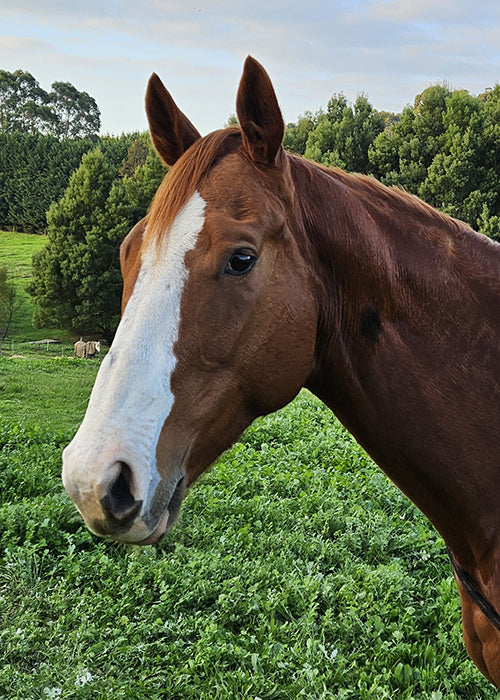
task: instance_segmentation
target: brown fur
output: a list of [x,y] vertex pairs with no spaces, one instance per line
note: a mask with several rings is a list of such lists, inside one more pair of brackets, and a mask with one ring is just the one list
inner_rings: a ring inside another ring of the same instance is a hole
[[203,139],[198,140],[180,158],[166,175],[156,194],[149,213],[146,240],[154,239],[161,240],[168,232],[175,218],[182,207],[201,184],[204,178],[217,161],[229,152],[234,151],[239,145],[241,138],[239,129],[233,128],[214,132]]

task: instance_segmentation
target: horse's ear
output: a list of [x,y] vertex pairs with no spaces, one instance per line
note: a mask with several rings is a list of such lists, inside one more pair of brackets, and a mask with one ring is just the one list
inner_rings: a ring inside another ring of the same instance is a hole
[[146,111],[153,143],[160,156],[167,165],[172,166],[186,150],[201,136],[189,120],[180,110],[158,76],[154,72],[148,82],[146,94]]
[[271,81],[266,71],[256,60],[249,56],[246,60],[237,96],[237,114],[243,136],[243,143],[245,148],[255,162],[261,165],[273,165],[280,149],[284,133],[284,122]]

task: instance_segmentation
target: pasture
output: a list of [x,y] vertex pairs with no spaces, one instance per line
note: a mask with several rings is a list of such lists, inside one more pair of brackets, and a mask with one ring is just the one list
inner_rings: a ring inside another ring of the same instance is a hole
[[11,330],[11,335],[19,341],[32,341],[48,337],[58,340],[67,339],[67,334],[56,328],[34,329],[31,323],[34,307],[32,300],[26,290],[31,278],[31,260],[34,254],[46,244],[47,240],[45,236],[13,232],[0,231],[0,266],[6,266],[9,271],[9,281],[16,285],[18,297],[21,301],[21,306],[15,317]]
[[26,700],[53,698],[156,700],[165,698],[358,699],[404,698],[489,700],[500,697],[467,658],[461,639],[459,599],[442,541],[424,518],[379,471],[321,403],[305,391],[288,408],[255,423],[188,495],[178,526],[156,547],[119,546],[99,540],[87,531],[62,488],[60,453],[82,417],[98,363],[42,356],[23,359],[0,358],[0,650],[0,698]]

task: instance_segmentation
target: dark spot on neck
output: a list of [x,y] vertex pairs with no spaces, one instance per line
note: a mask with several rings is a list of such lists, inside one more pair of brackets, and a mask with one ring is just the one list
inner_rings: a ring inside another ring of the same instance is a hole
[[382,330],[382,325],[379,313],[376,307],[368,306],[363,309],[361,316],[360,327],[362,336],[371,341],[376,341],[378,338]]

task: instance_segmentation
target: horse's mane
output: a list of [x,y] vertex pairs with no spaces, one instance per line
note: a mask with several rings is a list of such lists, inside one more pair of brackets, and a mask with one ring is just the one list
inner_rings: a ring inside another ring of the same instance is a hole
[[[383,249],[397,251],[398,266],[408,269],[417,269],[416,264],[417,259],[421,260],[419,269],[427,274],[430,286],[435,283],[435,266],[449,266],[457,276],[474,273],[477,278],[486,279],[493,290],[499,287],[498,272],[500,261],[500,245],[484,235],[476,232],[467,224],[440,211],[413,195],[397,187],[388,187],[371,176],[347,173],[337,168],[328,168],[306,160],[299,156],[290,156],[292,175],[298,189],[302,192],[309,190],[309,196],[301,198],[302,215],[308,238],[327,260],[335,254],[330,233],[334,221],[338,245],[340,231],[344,231],[343,237],[347,246],[353,243],[352,233],[356,228],[363,233],[365,242],[372,246],[372,254]],[[329,201],[329,210],[317,207],[318,187],[328,189],[326,180],[322,185],[321,178],[330,179],[332,186]]]
[[241,142],[241,133],[238,127],[229,127],[212,133],[196,141],[181,157],[168,172],[157,191],[152,203],[148,218],[146,238],[160,240],[167,234],[175,218],[184,205],[199,187],[205,177],[216,162],[229,153],[235,151]]
[[358,195],[364,203],[371,203],[372,206],[393,208],[401,210],[401,214],[411,212],[413,216],[417,215],[429,221],[433,220],[446,226],[455,231],[464,228],[470,228],[464,223],[438,210],[421,199],[398,186],[387,186],[372,176],[359,173],[349,173],[337,167],[327,167],[317,163],[309,161],[302,157],[292,155],[291,157],[297,164],[301,164],[312,175],[314,171],[320,171],[328,177],[335,180],[345,186],[352,192]]

